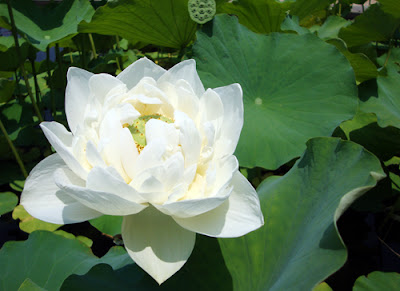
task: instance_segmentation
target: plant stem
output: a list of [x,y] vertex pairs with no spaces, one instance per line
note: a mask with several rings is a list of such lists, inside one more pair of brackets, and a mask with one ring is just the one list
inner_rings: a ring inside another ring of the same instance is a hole
[[97,55],[94,41],[91,33],[89,33],[88,36],[89,36],[89,40],[91,45],[94,58],[95,59],[97,59]]
[[54,95],[53,88],[52,78],[50,70],[50,49],[48,46],[46,49],[46,60],[48,79],[48,84],[50,88],[50,92],[51,110],[54,121],[56,118],[56,106],[55,99]]
[[36,103],[39,104],[40,102],[39,98],[40,92],[39,86],[38,84],[36,71],[35,66],[35,60],[31,59],[29,59],[29,60],[31,64],[32,72],[34,79],[35,91]]
[[20,65],[20,69],[23,75],[23,76],[28,93],[35,111],[36,115],[37,115],[40,122],[44,121],[43,120],[42,116],[38,107],[35,101],[29,82],[24,66],[24,62],[21,55],[18,39],[17,29],[16,28],[11,5],[10,0],[7,0],[7,3],[10,20],[12,28],[12,32],[14,39],[17,55],[18,58],[21,63]]
[[0,128],[6,139],[11,149],[18,164],[20,168],[23,175],[24,175],[25,179],[28,177],[28,173],[27,172],[20,156],[12,142],[1,120],[0,121]]
[[86,65],[85,50],[85,46],[83,37],[81,36],[81,49],[82,55],[81,53],[82,68],[85,69]]
[[[119,55],[116,59],[117,65],[118,70],[121,71],[122,71],[122,64],[123,64],[122,60],[120,56]],[[119,41],[120,41],[119,36],[116,35],[115,37],[116,39],[116,47],[118,51],[120,50],[120,46]]]

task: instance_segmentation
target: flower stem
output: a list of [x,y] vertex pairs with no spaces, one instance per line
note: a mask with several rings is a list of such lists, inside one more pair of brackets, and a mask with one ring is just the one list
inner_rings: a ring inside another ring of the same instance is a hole
[[33,59],[29,59],[30,63],[31,63],[32,73],[34,78],[35,94],[36,99],[35,99],[37,104],[39,104],[40,100],[39,95],[40,95],[40,91],[38,83],[36,71],[35,64],[35,60]]
[[89,40],[91,45],[94,58],[95,59],[97,59],[97,55],[94,41],[91,33],[89,33],[88,36],[89,36]]
[[20,67],[21,72],[22,72],[26,87],[31,101],[34,108],[35,112],[38,117],[39,121],[42,122],[43,120],[42,116],[34,98],[24,66],[24,63],[22,59],[18,40],[18,36],[12,11],[10,0],[7,0],[7,3],[10,20],[12,28],[12,32],[14,39],[17,56],[20,62],[21,62]]
[[27,172],[20,156],[12,142],[1,120],[0,121],[0,128],[6,139],[11,149],[18,164],[24,177],[26,178],[28,177],[28,173]]
[[54,121],[56,118],[56,106],[54,94],[53,90],[53,86],[51,73],[50,68],[50,49],[48,46],[46,49],[46,60],[48,79],[48,85],[50,88],[50,96],[51,106],[51,110],[53,117]]

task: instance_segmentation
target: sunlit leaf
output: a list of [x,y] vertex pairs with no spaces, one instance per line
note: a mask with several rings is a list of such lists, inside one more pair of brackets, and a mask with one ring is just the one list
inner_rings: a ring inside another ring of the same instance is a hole
[[254,33],[239,24],[235,18],[224,15],[216,15],[211,26],[206,24],[202,31],[198,33],[198,39],[193,48],[199,74],[205,86],[213,88],[238,82],[243,87],[244,111],[244,125],[236,152],[241,165],[247,167],[259,166],[270,169],[274,169],[300,155],[305,148],[305,142],[312,137],[330,135],[341,122],[352,117],[357,107],[357,92],[353,70],[344,56],[335,48],[311,34],[300,35],[274,33],[266,36]]
[[[20,33],[25,36],[28,41],[34,46],[40,50],[45,51],[47,46],[52,43],[60,40],[66,37],[77,33],[77,26],[82,20],[89,21],[94,13],[94,9],[88,0],[68,0],[62,1],[54,7],[52,4],[44,6],[39,6],[33,1],[26,0],[22,1],[15,0],[11,2],[16,25]],[[0,17],[4,17],[9,20],[7,5],[4,3],[0,3]]]
[[266,224],[260,229],[239,238],[219,240],[226,264],[232,276],[235,290],[310,290],[341,267],[345,263],[347,255],[336,228],[336,221],[355,199],[374,186],[376,182],[385,176],[378,159],[373,155],[355,143],[333,138],[314,138],[307,143],[307,150],[290,171],[284,177],[269,177],[257,188]]
[[30,233],[36,230],[42,230],[53,231],[60,227],[62,225],[54,224],[42,221],[33,217],[26,211],[22,205],[18,205],[14,210],[12,216],[15,220],[19,219],[20,221],[19,225],[20,229],[28,233]]
[[286,12],[291,8],[291,3],[287,2],[280,2],[273,0],[242,0],[238,1],[230,1],[221,5],[221,11],[219,12],[236,15],[239,19],[239,22],[251,30],[258,33],[267,33],[280,31],[281,22],[286,18]]
[[90,23],[81,23],[79,27],[79,32],[90,32],[109,35],[118,35],[132,41],[139,41],[155,45],[176,48],[182,48],[187,46],[194,38],[197,25],[190,17],[188,11],[188,0],[167,0],[163,1],[151,0],[122,0],[120,1],[110,1],[104,6],[97,9]]

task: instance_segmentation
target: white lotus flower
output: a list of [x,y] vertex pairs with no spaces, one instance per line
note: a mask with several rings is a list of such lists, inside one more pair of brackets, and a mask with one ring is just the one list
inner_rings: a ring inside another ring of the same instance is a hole
[[145,58],[141,58],[116,77],[106,74],[93,74],[79,68],[69,68],[65,105],[70,132],[62,125],[56,122],[42,122],[41,128],[56,152],[39,163],[32,171],[26,181],[20,202],[31,215],[44,221],[59,224],[82,222],[105,214],[123,216],[122,235],[126,249],[133,260],[160,284],[180,269],[188,259],[194,247],[196,233],[214,237],[239,237],[264,225],[257,192],[238,170],[238,161],[233,154],[239,138],[243,123],[243,110],[242,91],[239,84],[205,90],[197,74],[194,60],[183,61],[167,71]]

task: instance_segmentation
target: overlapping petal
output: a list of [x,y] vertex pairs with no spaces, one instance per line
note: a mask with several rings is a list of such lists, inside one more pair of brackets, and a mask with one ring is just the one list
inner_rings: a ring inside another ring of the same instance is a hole
[[227,201],[218,207],[210,211],[200,215],[192,217],[184,218],[173,217],[176,222],[183,227],[191,231],[214,237],[236,237],[244,235],[260,227],[264,224],[264,220],[260,210],[260,204],[257,193],[248,181],[240,172],[236,172],[232,180],[233,190]]
[[126,248],[129,254],[137,264],[149,274],[160,284],[179,270],[185,263],[189,257],[193,249],[195,242],[195,233],[187,230],[181,227],[169,216],[163,214],[151,207],[137,214],[124,217],[122,228],[122,237]]
[[65,101],[65,109],[69,127],[74,134],[78,125],[83,123],[84,114],[88,103],[90,93],[89,84],[89,80],[93,75],[93,74],[82,69],[73,67],[68,69],[67,76],[67,82]]
[[68,167],[58,154],[53,154],[42,161],[32,170],[26,181],[21,198],[21,204],[29,214],[41,220],[52,223],[59,224],[65,224],[85,221],[103,215],[101,213],[85,206],[64,192],[55,184],[54,177],[54,172],[59,169],[69,171]]

